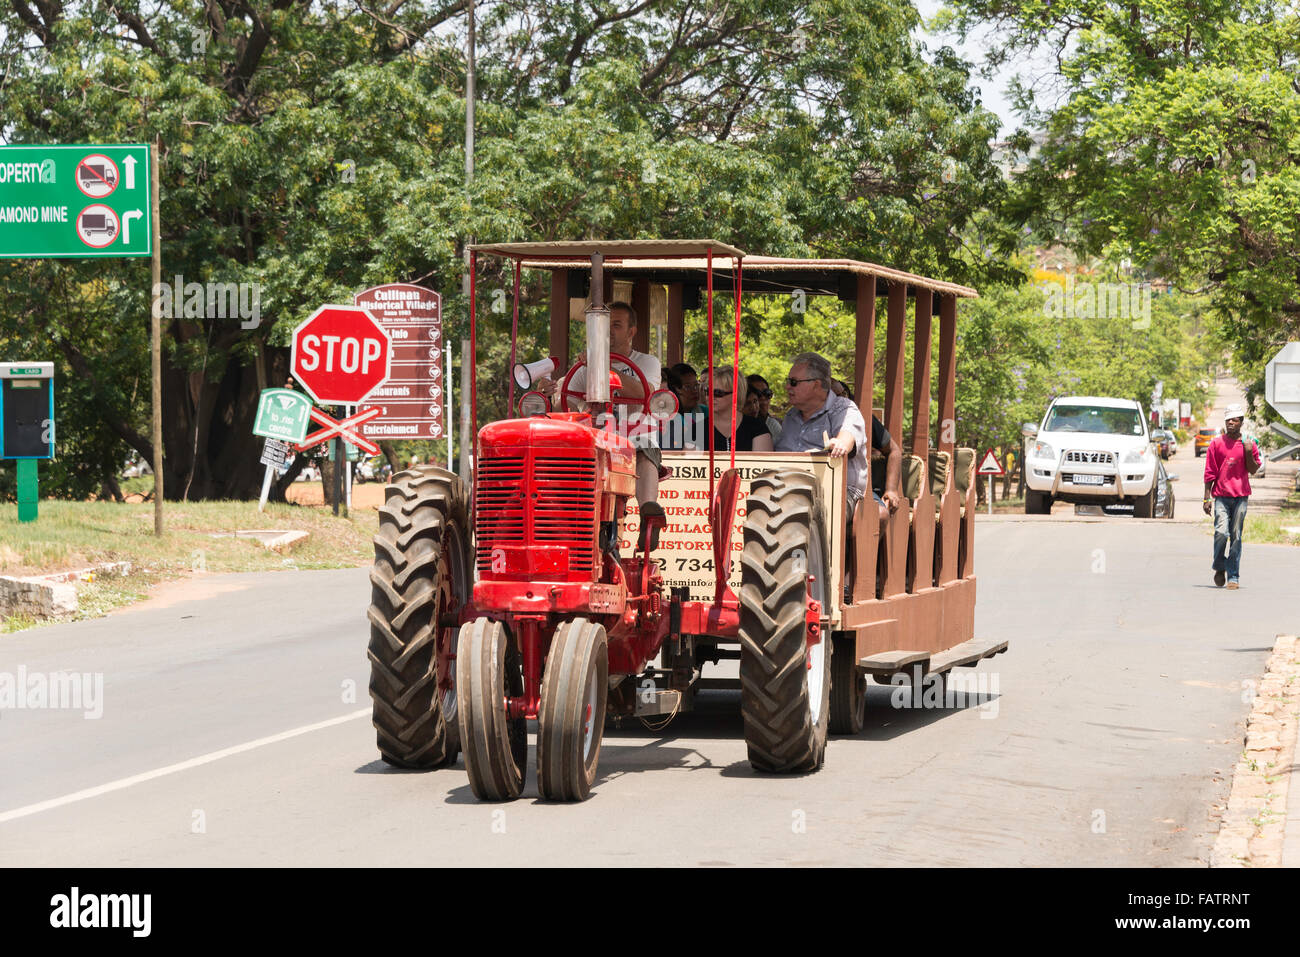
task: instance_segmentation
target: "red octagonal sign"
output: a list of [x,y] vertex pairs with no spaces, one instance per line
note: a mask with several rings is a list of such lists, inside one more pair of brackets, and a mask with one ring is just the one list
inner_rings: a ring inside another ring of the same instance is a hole
[[319,404],[356,405],[366,399],[388,378],[391,360],[391,343],[381,324],[364,308],[342,305],[327,305],[320,308],[295,328],[292,338],[291,372],[294,377]]

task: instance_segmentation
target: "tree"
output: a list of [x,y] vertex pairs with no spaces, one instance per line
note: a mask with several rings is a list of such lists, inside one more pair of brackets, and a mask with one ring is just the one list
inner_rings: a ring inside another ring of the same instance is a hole
[[[463,2],[400,1],[381,7],[298,0],[206,1],[202,6],[12,0],[0,13],[0,128],[14,142],[162,141],[163,278],[234,284],[258,292],[259,315],[222,318],[203,305],[166,316],[163,395],[167,494],[193,498],[255,495],[261,472],[250,430],[258,389],[285,381],[289,329],[317,306],[383,281],[419,281],[443,291],[448,339],[466,335],[465,304],[457,292],[467,236],[507,240],[577,237],[715,236],[756,252],[858,256],[969,283],[1005,271],[992,249],[1009,238],[996,213],[1005,191],[992,169],[988,139],[996,124],[969,89],[967,69],[947,51],[925,52],[910,36],[916,11],[902,0],[787,2],[586,2],[547,7],[512,2],[484,3],[476,180],[468,191],[463,183]],[[146,266],[137,261],[0,263],[0,335],[17,338],[37,322],[58,345],[59,380],[84,393],[86,445],[105,445],[80,487],[109,478],[128,447],[149,459],[146,331],[150,304]],[[483,313],[480,382],[504,366],[509,313]],[[522,319],[533,337],[546,301],[542,285],[526,281]],[[507,289],[513,279],[485,261],[481,281]],[[504,411],[499,393],[482,395],[485,415]]]
[[1206,290],[1239,360],[1237,369],[1253,397],[1263,385],[1256,377],[1276,347],[1300,330],[1300,169],[1295,145],[1300,139],[1300,14],[1293,5],[1264,0],[1140,0],[1126,4],[1039,0],[952,0],[952,20],[965,32],[979,24],[995,27],[993,63],[1040,46],[1056,53],[1052,87],[1060,105],[1040,110],[1022,88],[1023,115],[1046,132],[1042,147],[1022,177],[1013,209],[1045,238],[1062,239],[1085,253],[1132,261],[1149,276],[1169,278],[1186,290]]

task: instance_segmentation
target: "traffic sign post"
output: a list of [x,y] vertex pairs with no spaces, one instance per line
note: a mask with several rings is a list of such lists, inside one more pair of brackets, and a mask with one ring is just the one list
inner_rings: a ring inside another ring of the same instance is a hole
[[253,429],[254,435],[291,442],[301,442],[307,433],[312,403],[305,394],[289,389],[263,389],[259,397],[258,408]]
[[144,144],[47,144],[0,146],[0,258],[85,258],[150,256],[154,249],[150,145]]
[[260,462],[266,467],[259,502],[259,511],[263,511],[267,502],[272,479],[276,471],[285,468],[292,457],[290,447],[288,443],[277,438],[267,438],[264,444]]
[[389,376],[392,353],[389,335],[369,311],[355,306],[327,305],[321,307],[296,327],[292,335],[291,367],[292,375],[308,394],[320,405],[358,405],[373,393]]
[[1267,365],[1265,371],[1265,399],[1286,421],[1294,424],[1300,423],[1300,342],[1288,342]]
[[[1006,474],[1003,467],[991,448],[981,460],[977,469],[977,475],[998,476]],[[993,513],[993,485],[990,477],[987,491],[988,513],[991,517]]]
[[379,447],[361,435],[358,428],[362,424],[379,415],[380,409],[372,407],[347,418],[336,420],[319,409],[313,408],[310,413],[313,420],[326,427],[312,433],[293,446],[296,451],[303,451],[337,436],[350,443],[358,446],[371,455],[381,454]]
[[355,295],[354,305],[368,309],[382,324],[392,343],[391,375],[372,396],[371,403],[382,408],[382,418],[367,424],[363,431],[367,437],[397,439],[440,438],[444,432],[444,377],[441,365],[442,349],[441,296],[436,292],[414,284],[394,283],[368,289]]
[[1300,433],[1274,422],[1268,424],[1275,433],[1287,439],[1291,444],[1270,453],[1268,457],[1270,461],[1280,461],[1299,451],[1300,451]]
[[378,446],[363,437],[358,430],[362,424],[378,416],[381,411],[378,407],[370,407],[352,416],[337,421],[321,410],[313,408],[310,413],[313,420],[326,427],[316,431],[294,446],[296,450],[303,451],[316,445],[333,439],[332,459],[334,464],[334,476],[333,511],[336,516],[340,513],[340,502],[346,493],[350,498],[350,488],[345,492],[342,470],[348,467],[342,448],[344,441],[360,447],[372,456],[380,453]]

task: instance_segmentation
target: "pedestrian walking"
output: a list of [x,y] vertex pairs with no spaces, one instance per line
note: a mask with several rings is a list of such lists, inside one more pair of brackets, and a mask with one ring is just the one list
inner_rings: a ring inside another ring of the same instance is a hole
[[1213,439],[1207,449],[1204,477],[1205,487],[1203,510],[1210,515],[1213,498],[1214,533],[1213,556],[1214,584],[1231,589],[1238,589],[1243,534],[1248,498],[1251,493],[1249,476],[1259,470],[1261,459],[1258,444],[1252,440],[1248,445],[1241,433],[1245,409],[1239,404],[1229,404],[1225,411],[1224,432]]

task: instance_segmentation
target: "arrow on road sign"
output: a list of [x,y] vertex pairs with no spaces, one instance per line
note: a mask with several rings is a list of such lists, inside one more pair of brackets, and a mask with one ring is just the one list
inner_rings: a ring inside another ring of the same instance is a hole
[[122,218],[123,226],[123,244],[130,244],[130,222],[134,219],[143,218],[143,212],[140,210],[129,210],[124,213]]
[[990,448],[982,459],[977,469],[977,473],[983,475],[1001,475],[1005,474],[1002,466],[993,452]]
[[126,168],[125,181],[125,189],[130,190],[135,188],[135,168],[137,161],[134,156],[129,155],[122,161]]
[[326,427],[310,434],[301,442],[293,447],[298,451],[304,451],[337,435],[346,442],[358,446],[372,455],[380,454],[381,449],[353,429],[381,414],[379,407],[372,407],[342,420],[336,420],[316,408],[312,408],[310,414],[313,420]]

